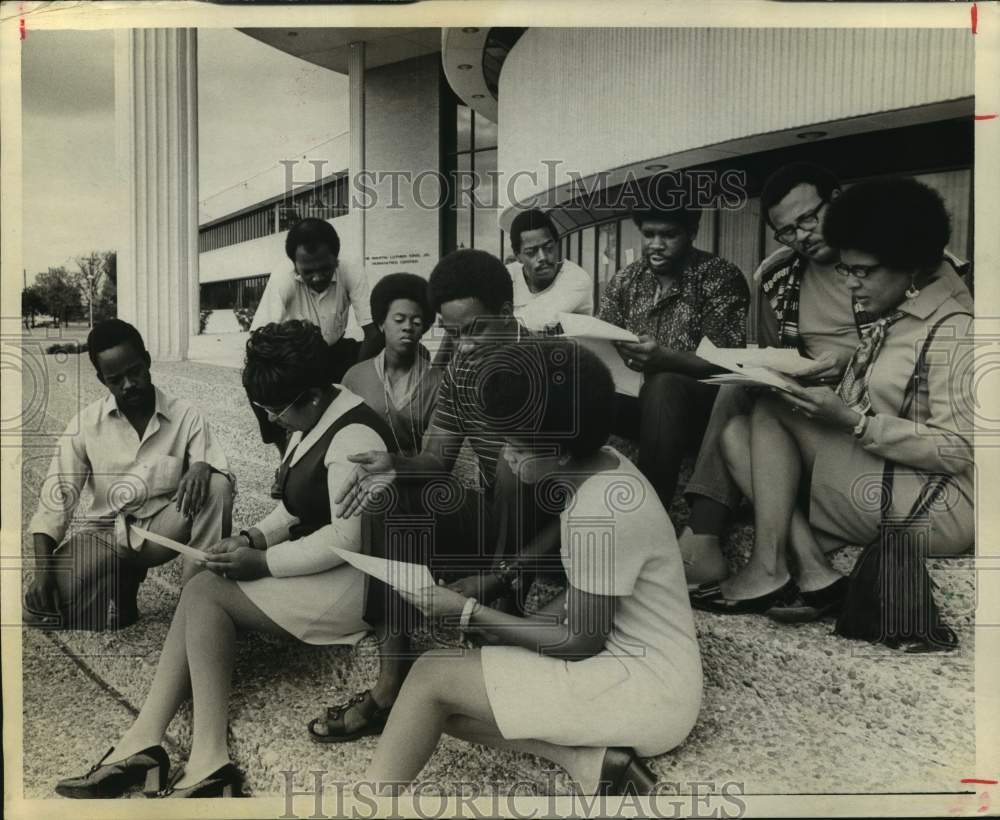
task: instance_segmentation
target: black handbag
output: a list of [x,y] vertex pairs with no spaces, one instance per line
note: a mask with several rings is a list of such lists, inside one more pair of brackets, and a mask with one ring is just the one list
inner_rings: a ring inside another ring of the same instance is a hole
[[[933,595],[933,583],[926,566],[929,544],[929,510],[952,481],[949,475],[930,476],[907,515],[902,518],[890,516],[896,463],[886,460],[883,466],[881,500],[881,518],[878,536],[863,549],[850,574],[848,592],[836,624],[835,633],[844,637],[885,644],[896,648],[909,643],[908,651],[950,650],[958,646],[958,639],[953,630],[944,623]],[[926,354],[937,330],[945,320],[957,315],[971,315],[963,312],[955,312],[940,319],[931,329],[918,356],[913,373],[907,385],[899,417],[906,418],[910,414],[924,369]]]

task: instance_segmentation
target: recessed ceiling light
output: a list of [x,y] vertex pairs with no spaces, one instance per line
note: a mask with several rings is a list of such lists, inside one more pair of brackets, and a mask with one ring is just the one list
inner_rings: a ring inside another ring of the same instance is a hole
[[804,140],[815,140],[827,136],[828,132],[816,130],[817,131],[808,131],[797,134],[797,138]]
[[479,93],[471,95],[471,99],[482,99],[486,96],[482,93]]
[[645,166],[645,170],[654,171],[664,170],[670,167],[666,164],[660,163],[653,163]]
[[472,64],[464,63],[457,66],[458,70],[470,70],[474,67],[473,66]]
[[477,27],[462,27],[462,32],[468,34],[477,33],[481,30]]

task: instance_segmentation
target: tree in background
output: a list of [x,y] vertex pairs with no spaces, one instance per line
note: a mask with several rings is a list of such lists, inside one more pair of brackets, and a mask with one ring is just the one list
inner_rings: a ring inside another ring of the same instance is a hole
[[66,322],[70,315],[78,313],[81,309],[80,294],[73,277],[64,267],[60,266],[41,273],[36,276],[34,287],[38,293],[44,306],[44,310],[56,320],[57,326]]
[[115,251],[105,251],[101,253],[104,278],[97,300],[94,311],[94,320],[101,320],[117,317],[117,255]]
[[21,311],[24,319],[25,327],[34,328],[36,316],[46,312],[46,305],[37,285],[32,285],[22,290],[21,299]]
[[77,257],[75,262],[78,269],[70,274],[75,285],[79,291],[83,303],[86,307],[88,312],[88,326],[93,326],[95,306],[101,293],[105,278],[104,267],[104,256],[100,252],[92,251],[84,256]]

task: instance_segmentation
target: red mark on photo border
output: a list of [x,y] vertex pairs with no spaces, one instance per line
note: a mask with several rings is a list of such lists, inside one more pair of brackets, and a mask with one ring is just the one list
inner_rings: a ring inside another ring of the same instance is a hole
[[[974,119],[977,121],[981,121],[990,120],[997,118],[998,114],[994,113],[992,114],[978,115],[974,115]],[[987,781],[991,783],[995,783],[998,781]]]
[[23,17],[19,19],[19,30],[20,40],[23,41],[26,39],[26,32],[25,21]]
[[970,11],[971,17],[971,31],[973,35],[977,35],[978,15],[978,11],[976,3],[973,3]]
[[964,778],[959,782],[969,784],[978,784],[991,785],[998,784],[1000,781],[987,779],[968,778]]

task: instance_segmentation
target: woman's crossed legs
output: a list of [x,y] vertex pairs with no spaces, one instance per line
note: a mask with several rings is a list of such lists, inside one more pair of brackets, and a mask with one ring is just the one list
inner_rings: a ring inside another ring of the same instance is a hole
[[180,789],[198,782],[229,761],[226,739],[228,707],[237,631],[254,631],[292,637],[250,601],[235,582],[223,579],[209,572],[201,572],[185,586],[163,647],[153,680],[139,715],[117,744],[108,761],[121,760],[148,747],[161,744],[167,728],[182,703],[190,694],[193,701],[193,734],[191,751],[184,775],[176,785]]

